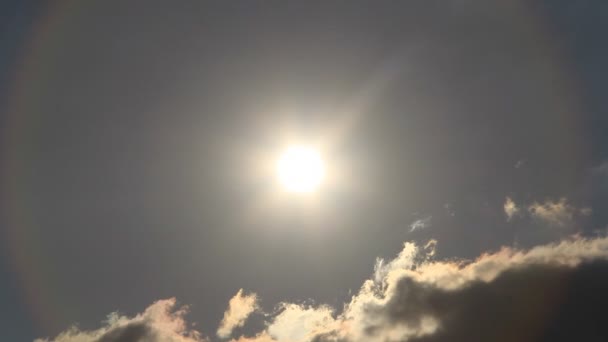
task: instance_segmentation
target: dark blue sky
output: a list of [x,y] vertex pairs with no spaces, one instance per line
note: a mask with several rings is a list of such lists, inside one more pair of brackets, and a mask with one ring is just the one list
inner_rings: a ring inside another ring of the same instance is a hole
[[[135,315],[157,299],[172,297],[192,306],[190,318],[205,334],[213,336],[228,301],[240,287],[257,293],[268,310],[280,301],[313,301],[338,306],[371,275],[376,257],[391,258],[401,250],[404,241],[423,243],[436,238],[438,258],[471,258],[504,246],[533,247],[576,233],[591,237],[608,226],[608,100],[605,95],[608,77],[608,2],[565,1],[520,1],[510,5],[480,1],[358,2],[205,2],[153,3],[139,1],[47,4],[39,2],[4,1],[0,6],[0,193],[0,341],[26,341],[59,333],[75,322],[91,330],[113,310]],[[352,179],[347,188],[325,190],[321,210],[312,214],[288,199],[272,212],[249,213],[271,185],[253,178],[250,161],[258,151],[273,151],[283,121],[301,137],[323,137],[335,124],[349,127],[331,151]],[[559,224],[534,213],[534,204],[559,203],[563,197],[566,212]],[[522,211],[507,221],[503,207],[508,196]],[[410,232],[412,222],[429,217],[430,226]]]

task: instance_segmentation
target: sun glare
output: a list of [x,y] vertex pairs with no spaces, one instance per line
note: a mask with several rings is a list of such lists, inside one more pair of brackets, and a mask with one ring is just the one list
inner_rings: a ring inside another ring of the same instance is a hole
[[315,191],[321,183],[324,177],[325,171],[323,162],[319,153],[315,149],[299,146],[294,146],[286,150],[280,158],[277,164],[277,170],[279,181],[287,191],[299,193],[309,193]]

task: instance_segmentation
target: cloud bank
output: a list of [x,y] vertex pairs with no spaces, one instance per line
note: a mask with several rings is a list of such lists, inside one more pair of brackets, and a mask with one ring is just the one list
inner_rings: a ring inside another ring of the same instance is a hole
[[497,252],[483,255],[473,261],[432,261],[424,249],[407,242],[398,256],[390,262],[378,261],[374,277],[364,283],[360,290],[340,312],[326,306],[313,307],[304,305],[283,304],[286,308],[268,323],[266,330],[253,337],[232,340],[236,342],[265,342],[270,341],[291,342],[436,341],[549,341],[574,340],[605,340],[608,336],[602,320],[608,303],[608,255],[608,238],[588,240],[577,236],[561,242],[537,247],[527,251],[504,248]]
[[[484,254],[474,260],[433,260],[436,241],[422,247],[406,242],[401,252],[392,260],[378,259],[374,273],[342,308],[320,305],[280,303],[272,314],[268,315],[264,330],[251,335],[234,338],[232,342],[367,342],[405,341],[422,342],[465,341],[608,341],[608,330],[605,326],[605,311],[608,306],[608,237],[590,239],[574,236],[560,242],[535,247],[529,250],[519,250],[505,247],[498,251]],[[112,315],[106,326],[93,332],[83,332],[73,328],[52,340],[57,342],[202,341],[200,333],[188,330],[183,320],[184,309],[174,310],[175,300],[158,301],[133,319]],[[231,301],[218,332],[227,331],[221,336],[228,336],[234,327],[242,325],[255,307],[257,300],[255,295],[245,296],[241,289]]]

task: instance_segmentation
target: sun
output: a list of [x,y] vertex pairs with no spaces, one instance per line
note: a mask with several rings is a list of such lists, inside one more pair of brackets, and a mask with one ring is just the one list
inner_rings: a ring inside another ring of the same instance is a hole
[[325,175],[325,169],[323,161],[319,152],[313,148],[302,146],[291,146],[282,154],[277,163],[277,171],[278,179],[286,191],[297,193],[311,193],[318,189]]

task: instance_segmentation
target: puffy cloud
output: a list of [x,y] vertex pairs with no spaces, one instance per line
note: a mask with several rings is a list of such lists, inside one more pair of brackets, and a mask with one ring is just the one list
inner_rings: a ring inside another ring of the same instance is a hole
[[268,328],[268,334],[279,341],[300,342],[310,341],[314,336],[335,330],[335,321],[332,315],[333,309],[328,306],[323,306],[315,307],[303,305],[284,303],[280,305],[280,313],[274,318],[272,323]]
[[238,327],[242,327],[249,316],[252,313],[257,309],[257,297],[255,293],[246,296],[241,288],[231,300],[230,298],[228,308],[225,312],[222,320],[217,331],[217,335],[221,338],[229,338],[233,330]]
[[485,254],[472,261],[436,261],[431,259],[425,249],[407,242],[397,257],[389,262],[378,260],[373,278],[366,281],[340,313],[332,313],[332,309],[326,306],[315,307],[295,304],[282,304],[278,314],[268,322],[267,328],[255,337],[233,340],[240,342],[299,342],[426,341],[548,341],[571,340],[607,340],[608,334],[602,319],[608,300],[608,238],[590,239],[574,237],[561,242],[537,247],[527,251],[505,248],[493,253]]
[[510,197],[506,197],[504,205],[504,211],[507,216],[507,221],[510,221],[514,216],[518,214],[520,210],[518,206],[516,204]]
[[410,232],[413,232],[417,230],[422,229],[429,227],[430,227],[431,223],[432,216],[428,216],[428,217],[421,219],[419,219],[415,221],[410,224]]
[[73,326],[53,339],[38,339],[34,342],[145,342],[199,342],[206,341],[198,331],[188,328],[184,317],[187,312],[187,307],[176,307],[176,300],[172,298],[158,301],[151,305],[142,313],[131,318],[114,313],[110,314],[103,327],[92,331],[83,331]]
[[[364,342],[408,341],[415,342],[475,341],[608,341],[608,331],[605,327],[605,312],[608,304],[608,237],[590,239],[574,236],[565,240],[524,250],[505,247],[495,252],[484,254],[474,260],[437,260],[433,258],[436,240],[423,247],[408,242],[394,259],[387,261],[378,258],[373,276],[365,281],[357,293],[341,308],[319,305],[280,303],[272,314],[268,314],[264,329],[251,336],[240,336],[230,342]],[[103,328],[87,332],[72,328],[51,341],[60,342],[82,342],[165,341],[188,342],[204,340],[198,332],[189,330],[183,319],[185,308],[174,310],[175,301],[171,299],[154,303],[143,313],[131,318],[112,314]],[[258,305],[255,295],[245,296],[241,289],[231,301],[222,326],[239,326]]]

